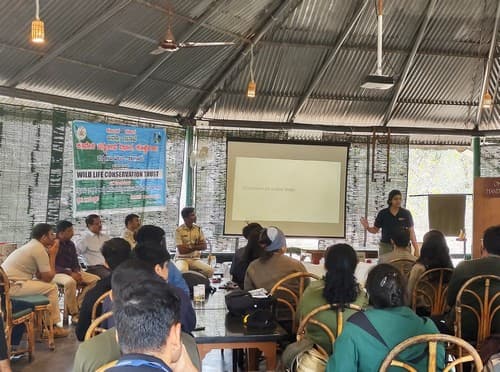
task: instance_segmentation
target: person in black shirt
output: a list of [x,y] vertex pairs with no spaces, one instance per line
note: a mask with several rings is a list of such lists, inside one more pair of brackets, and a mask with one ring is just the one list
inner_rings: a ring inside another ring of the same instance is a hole
[[419,248],[415,236],[413,219],[410,211],[402,207],[402,193],[398,190],[393,190],[389,193],[388,200],[389,207],[379,211],[375,220],[374,226],[370,226],[368,220],[365,218],[361,218],[361,223],[365,230],[376,235],[382,229],[382,234],[379,245],[379,257],[384,254],[392,251],[392,245],[391,240],[394,234],[404,229],[408,229],[410,233],[410,238],[414,251],[415,256],[419,256]]
[[116,269],[112,279],[113,295],[113,311],[116,324],[118,341],[123,354],[115,366],[108,369],[109,372],[141,371],[188,372],[195,372],[196,368],[191,361],[181,340],[180,307],[180,300],[169,285],[149,268],[147,264],[138,260],[129,260]]
[[[76,327],[75,332],[78,340],[83,341],[86,333],[91,323],[91,319],[92,309],[95,302],[99,297],[111,289],[111,280],[112,276],[110,275],[96,282],[95,286],[87,292],[83,300],[79,315],[79,321]],[[105,266],[113,271],[117,266],[131,257],[131,249],[130,245],[125,239],[119,238],[112,238],[104,243],[101,250],[105,260]],[[101,315],[101,309],[98,309],[97,317]]]
[[250,223],[243,228],[242,233],[245,239],[247,239],[247,245],[244,247],[239,249],[235,252],[231,266],[230,273],[232,276],[232,281],[236,283],[242,290],[244,287],[244,281],[247,268],[252,261],[260,257],[262,249],[258,243],[262,226],[257,223]]

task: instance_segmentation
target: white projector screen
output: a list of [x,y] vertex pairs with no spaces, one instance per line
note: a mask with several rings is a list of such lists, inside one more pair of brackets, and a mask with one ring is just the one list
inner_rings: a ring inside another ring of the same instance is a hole
[[229,139],[227,143],[227,167],[226,204],[224,234],[231,235],[240,235],[243,227],[250,222],[258,222],[265,226],[275,225],[281,228],[287,236],[306,237],[345,237],[345,204],[348,146],[292,144],[287,143],[250,142]]

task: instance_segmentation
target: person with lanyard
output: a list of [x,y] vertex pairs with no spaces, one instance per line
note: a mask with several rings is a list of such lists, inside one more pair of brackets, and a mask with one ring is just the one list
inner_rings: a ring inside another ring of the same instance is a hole
[[124,272],[119,282],[113,274],[112,282],[113,290],[113,313],[116,324],[117,336],[123,355],[113,367],[107,369],[108,372],[144,371],[185,372],[192,372],[197,371],[191,360],[181,339],[180,308],[180,300],[165,281],[161,277],[139,279]]
[[391,240],[395,234],[403,229],[409,230],[411,243],[414,249],[414,255],[419,257],[419,248],[415,236],[413,219],[410,211],[402,207],[402,193],[398,190],[391,190],[387,200],[389,207],[379,211],[375,220],[374,226],[370,226],[367,218],[361,218],[361,223],[365,230],[373,234],[377,234],[382,229],[382,234],[379,246],[379,257],[384,254],[391,252],[393,248],[392,247]]

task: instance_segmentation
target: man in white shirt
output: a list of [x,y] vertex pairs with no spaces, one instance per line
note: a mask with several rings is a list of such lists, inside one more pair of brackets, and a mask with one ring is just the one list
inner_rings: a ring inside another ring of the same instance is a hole
[[54,337],[66,337],[69,331],[56,326],[60,319],[60,315],[58,299],[58,289],[56,284],[52,281],[56,273],[55,268],[55,261],[59,248],[59,242],[56,238],[51,225],[45,223],[41,223],[34,226],[31,235],[31,239],[28,243],[17,249],[8,256],[2,265],[11,283],[9,294],[14,298],[18,297],[34,295],[44,295],[48,297],[51,307],[49,312],[54,324]]
[[130,214],[126,216],[125,220],[125,224],[126,228],[123,233],[122,238],[128,241],[132,249],[134,249],[137,243],[135,238],[135,234],[139,229],[141,226],[141,222],[139,216],[135,214]]
[[86,223],[88,230],[84,232],[76,243],[76,248],[79,255],[83,256],[86,262],[87,268],[87,272],[99,276],[101,279],[110,275],[110,270],[104,266],[105,261],[101,252],[101,248],[104,242],[111,238],[106,234],[102,233],[102,222],[100,217],[95,214],[91,214],[86,217]]

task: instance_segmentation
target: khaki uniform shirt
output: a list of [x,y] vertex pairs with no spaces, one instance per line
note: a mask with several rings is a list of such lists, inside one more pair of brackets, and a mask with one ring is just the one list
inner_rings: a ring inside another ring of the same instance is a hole
[[44,246],[37,239],[32,239],[26,244],[12,252],[6,259],[2,265],[2,267],[10,280],[31,280],[35,276],[36,272],[50,272],[51,268],[48,254]]
[[[176,228],[175,237],[176,246],[181,245],[198,244],[206,240],[205,239],[204,234],[199,226],[194,224],[190,229],[184,224]],[[177,250],[176,258],[200,258],[201,252],[199,251],[195,251],[188,254],[182,254]]]
[[134,232],[128,229],[125,229],[122,236],[130,245],[132,249],[134,249],[137,243],[135,239],[134,238]]

